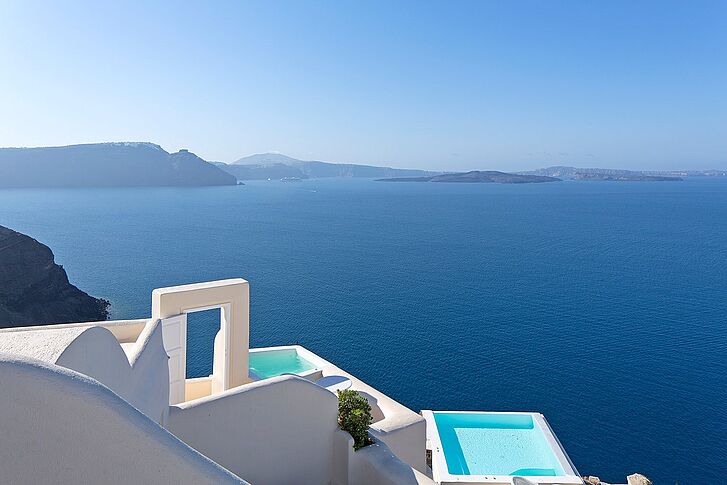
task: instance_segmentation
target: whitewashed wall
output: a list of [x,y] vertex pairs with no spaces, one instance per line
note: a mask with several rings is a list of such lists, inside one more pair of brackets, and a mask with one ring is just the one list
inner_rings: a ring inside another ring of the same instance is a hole
[[127,355],[122,349],[114,335],[108,329],[100,327],[90,327],[73,340],[58,358],[55,363],[96,379],[155,421],[164,425],[168,411],[169,381],[168,358],[163,345],[160,321],[149,321],[140,334]]
[[169,414],[168,429],[183,441],[223,466],[253,483],[266,485],[302,483],[325,484],[334,481],[334,435],[337,431],[337,399],[334,394],[301,378],[290,376],[281,376],[229,390],[216,395],[172,406]]
[[374,444],[367,446],[356,451],[352,449],[353,439],[346,433],[342,432],[341,436],[337,437],[340,449],[337,458],[338,465],[345,469],[345,479],[342,483],[349,485],[367,485],[371,484],[386,485],[435,485],[434,481],[409,465],[401,461],[389,448],[386,444],[376,438]]
[[3,390],[0,394],[0,458],[0,483],[17,485],[50,483],[63,484],[109,484],[149,483],[176,485],[182,483],[209,484],[241,484],[245,482],[183,443],[100,383],[76,372],[29,358],[0,355],[0,384]]

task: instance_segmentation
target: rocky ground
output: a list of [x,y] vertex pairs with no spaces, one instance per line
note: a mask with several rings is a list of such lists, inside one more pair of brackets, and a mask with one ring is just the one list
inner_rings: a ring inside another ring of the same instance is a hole
[[[637,473],[627,476],[627,485],[652,485],[651,481],[643,475]],[[584,476],[583,479],[586,485],[619,485],[617,484],[613,484],[602,481],[596,476]]]

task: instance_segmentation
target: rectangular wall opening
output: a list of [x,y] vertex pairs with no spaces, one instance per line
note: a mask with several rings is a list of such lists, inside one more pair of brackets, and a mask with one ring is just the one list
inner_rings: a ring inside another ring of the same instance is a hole
[[197,311],[191,311],[187,313],[187,344],[186,367],[186,378],[206,377],[212,374],[213,368],[214,342],[215,338],[221,327],[221,307]]

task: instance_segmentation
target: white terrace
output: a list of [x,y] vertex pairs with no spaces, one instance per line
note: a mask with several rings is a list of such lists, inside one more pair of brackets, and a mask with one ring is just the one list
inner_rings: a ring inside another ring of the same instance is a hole
[[[437,440],[428,435],[424,418],[322,358],[299,346],[249,350],[249,288],[246,280],[234,279],[153,290],[150,319],[85,323],[0,330],[0,459],[0,483],[26,484],[49,483],[136,483],[175,484],[186,483],[321,484],[434,484],[432,471],[427,464],[427,444]],[[376,443],[354,452],[351,436],[337,427],[337,395],[315,382],[329,375],[331,382],[344,380],[366,397],[372,406],[374,421],[369,430]],[[220,329],[214,341],[213,372],[208,378],[186,379],[186,329],[188,312],[220,307]],[[250,366],[251,355],[274,352],[291,352],[312,365],[305,372],[262,379]],[[582,483],[573,474],[562,481],[528,483]],[[511,478],[484,479],[486,483],[513,483]]]

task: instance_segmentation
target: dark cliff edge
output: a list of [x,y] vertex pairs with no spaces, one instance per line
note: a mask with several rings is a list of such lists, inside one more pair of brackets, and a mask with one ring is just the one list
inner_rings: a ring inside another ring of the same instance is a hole
[[433,182],[472,183],[496,183],[511,184],[534,183],[555,182],[561,179],[546,176],[517,174],[494,171],[471,171],[464,173],[454,173],[423,177],[404,177],[380,179],[376,181],[391,182]]
[[54,262],[54,256],[50,248],[30,237],[7,228],[0,225],[0,328],[47,324],[107,320],[109,301],[90,296],[70,283],[64,268]]

